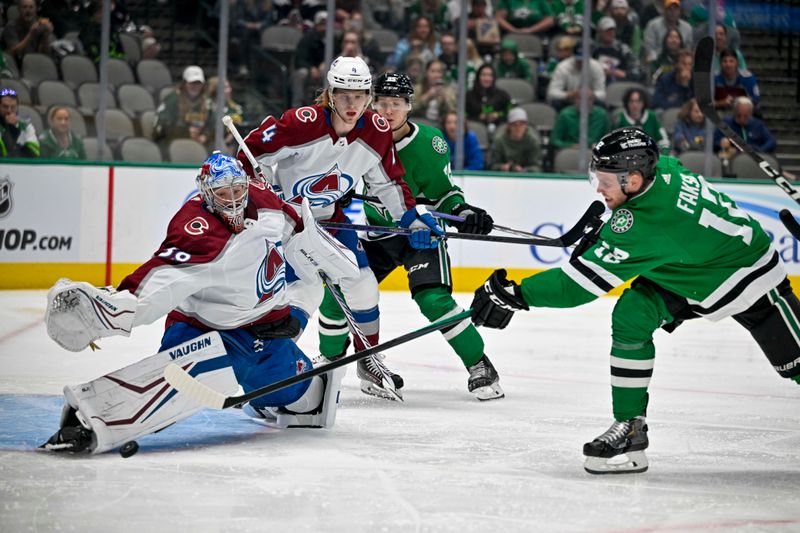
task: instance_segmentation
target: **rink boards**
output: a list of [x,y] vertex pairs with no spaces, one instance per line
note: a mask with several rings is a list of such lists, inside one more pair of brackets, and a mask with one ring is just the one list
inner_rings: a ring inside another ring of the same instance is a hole
[[[47,288],[61,277],[86,280],[94,284],[115,284],[152,254],[163,239],[166,225],[182,203],[195,194],[196,166],[174,167],[85,165],[15,164],[0,166],[0,289]],[[470,202],[487,210],[497,222],[506,226],[549,236],[560,234],[571,226],[597,196],[586,179],[578,176],[530,175],[509,175],[494,173],[460,174],[454,178]],[[516,277],[564,264],[571,250],[469,241],[450,241],[449,248],[454,274],[454,288],[458,291],[471,291],[495,268],[504,266]],[[797,241],[790,236],[778,219],[777,212],[784,207],[800,214],[800,208],[771,181],[757,183],[725,181],[714,184],[758,220],[770,234],[795,283],[800,279],[800,253]],[[405,273],[397,271],[381,285],[386,291],[406,288]],[[355,221],[361,216],[360,205],[355,201],[349,213]]]

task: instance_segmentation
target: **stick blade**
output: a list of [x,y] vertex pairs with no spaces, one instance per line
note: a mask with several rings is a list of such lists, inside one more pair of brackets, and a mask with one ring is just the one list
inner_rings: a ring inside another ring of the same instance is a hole
[[226,397],[190,376],[183,368],[174,363],[171,363],[164,368],[164,378],[168,383],[181,393],[201,404],[212,409],[224,409]]

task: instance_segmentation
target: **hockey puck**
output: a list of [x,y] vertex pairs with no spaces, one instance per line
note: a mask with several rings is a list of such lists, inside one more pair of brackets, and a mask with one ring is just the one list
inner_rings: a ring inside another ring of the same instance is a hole
[[130,457],[136,454],[139,449],[139,444],[135,441],[130,441],[122,445],[122,446],[119,450],[120,455],[124,458]]

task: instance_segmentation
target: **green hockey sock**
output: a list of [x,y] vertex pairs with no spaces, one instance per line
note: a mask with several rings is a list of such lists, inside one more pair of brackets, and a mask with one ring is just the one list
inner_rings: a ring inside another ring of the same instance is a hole
[[319,335],[320,353],[327,358],[332,358],[340,355],[344,351],[349,333],[347,322],[343,311],[326,286],[323,300],[319,310]]
[[[441,333],[460,358],[466,367],[470,367],[477,363],[484,353],[484,342],[477,330],[467,318],[454,327]],[[423,290],[415,295],[414,299],[424,316],[431,322],[462,311],[444,286]]]

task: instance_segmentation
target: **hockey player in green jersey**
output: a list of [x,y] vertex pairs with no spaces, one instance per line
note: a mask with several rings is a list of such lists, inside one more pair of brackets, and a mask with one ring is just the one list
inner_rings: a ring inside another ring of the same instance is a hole
[[[420,204],[433,204],[436,211],[464,217],[465,222],[453,223],[459,232],[487,234],[493,229],[493,220],[484,210],[466,203],[462,191],[452,182],[448,146],[440,131],[435,128],[408,121],[414,89],[410,78],[404,74],[390,73],[379,76],[374,88],[375,108],[392,126],[396,149],[406,171],[405,180]],[[379,282],[401,265],[407,272],[412,297],[428,320],[434,321],[454,315],[462,311],[451,295],[452,285],[449,259],[445,243],[441,240],[437,249],[415,250],[406,244],[407,239],[395,235],[371,234],[361,242],[365,249],[370,266]],[[483,339],[468,319],[442,332],[469,372],[468,390],[480,400],[498,399],[504,396],[496,370],[484,352]],[[346,317],[327,291],[319,312],[320,353],[329,359],[339,356],[346,350],[348,335]],[[365,202],[365,212],[369,225],[394,226],[390,216],[379,203]],[[369,373],[360,371],[363,392],[382,396],[376,385],[364,379]]]
[[505,270],[496,270],[476,292],[472,305],[475,324],[503,329],[516,311],[537,307],[574,307],[593,300],[630,279],[636,278],[618,299],[612,314],[611,377],[614,422],[608,430],[584,446],[585,469],[592,474],[642,472],[649,466],[644,451],[648,445],[645,417],[655,354],[652,333],[661,327],[670,333],[686,319],[705,317],[715,322],[730,315],[750,332],[778,374],[800,383],[800,303],[791,289],[782,261],[762,227],[725,195],[715,190],[700,176],[685,169],[676,158],[660,155],[655,141],[641,130],[626,127],[607,134],[593,149],[590,177],[612,211],[609,221],[601,227],[596,239],[580,244],[565,267],[548,270],[525,279],[519,284],[507,279]]

